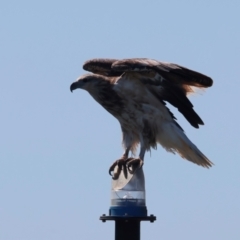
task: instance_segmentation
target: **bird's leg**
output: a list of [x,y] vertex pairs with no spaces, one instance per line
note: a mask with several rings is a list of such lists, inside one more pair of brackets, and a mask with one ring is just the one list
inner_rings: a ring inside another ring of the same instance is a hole
[[[128,148],[126,148],[124,153],[122,157],[114,162],[110,167],[109,169],[109,173],[112,177],[114,180],[118,179],[119,176],[121,172],[122,169],[124,172],[125,178],[127,175],[127,167],[126,165],[130,149],[130,147]],[[114,170],[117,165],[117,170],[115,173]],[[113,175],[112,173],[113,171]]]
[[141,168],[143,165],[144,161],[144,157],[146,150],[147,149],[143,146],[141,146],[141,148],[140,153],[138,158],[129,158],[126,160],[128,171],[132,174],[134,173],[137,168]]

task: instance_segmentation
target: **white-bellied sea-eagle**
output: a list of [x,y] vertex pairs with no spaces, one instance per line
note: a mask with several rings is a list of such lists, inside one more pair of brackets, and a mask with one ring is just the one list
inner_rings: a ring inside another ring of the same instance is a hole
[[[166,101],[178,109],[192,126],[197,128],[204,123],[194,110],[192,104],[187,97],[187,94],[193,92],[193,87],[198,88],[204,88],[212,86],[213,82],[211,78],[202,74],[172,63],[168,63],[144,58],[134,58],[121,60],[111,59],[94,59],[84,62],[83,69],[94,73],[84,75],[77,79],[77,81],[71,84],[70,89],[72,91],[78,88],[88,91],[92,97],[119,121],[122,129],[122,141],[124,149],[124,153],[122,157],[114,162],[108,171],[111,173],[117,165],[119,170],[113,174],[113,178],[117,179],[121,170],[128,168],[131,173],[138,167],[142,166],[145,152],[153,148],[155,149],[158,143],[169,152],[178,153],[181,157],[201,166],[208,168],[212,166],[212,162],[188,139],[183,130],[177,122],[174,116],[166,106]],[[140,152],[138,158],[129,157],[129,152],[135,153],[140,143]]]

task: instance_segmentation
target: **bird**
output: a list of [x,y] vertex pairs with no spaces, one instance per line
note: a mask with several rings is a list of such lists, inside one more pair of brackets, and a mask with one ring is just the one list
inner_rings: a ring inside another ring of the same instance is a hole
[[[82,89],[87,91],[96,101],[119,121],[122,132],[122,143],[124,150],[123,155],[112,164],[109,169],[109,173],[113,179],[118,179],[122,169],[126,175],[127,170],[133,174],[136,169],[142,167],[146,151],[157,148],[158,143],[167,151],[179,155],[184,159],[203,167],[210,168],[213,164],[191,141],[186,135],[183,129],[177,122],[176,118],[166,105],[167,102],[178,109],[178,110],[194,128],[199,128],[199,126],[204,124],[202,120],[194,110],[192,104],[188,98],[188,94],[192,93],[197,89],[207,88],[213,86],[213,81],[210,77],[182,66],[172,63],[164,62],[146,58],[117,59],[99,58],[87,60],[83,65],[83,69],[91,73],[84,74],[71,84],[70,88],[71,92],[76,89]],[[137,149],[140,144],[139,156],[135,158]],[[133,154],[129,157],[130,152]]]

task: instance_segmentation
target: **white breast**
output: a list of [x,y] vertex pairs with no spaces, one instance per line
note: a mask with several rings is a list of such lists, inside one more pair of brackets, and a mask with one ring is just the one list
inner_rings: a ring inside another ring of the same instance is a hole
[[130,77],[126,74],[125,74],[119,78],[114,87],[114,90],[118,93],[121,98],[125,100],[125,106],[127,106],[127,112],[137,115],[133,117],[139,117],[139,115],[143,115],[149,118],[153,118],[172,121],[172,118],[169,113],[164,104],[159,101],[147,88],[144,84],[141,83],[138,79],[133,77],[134,75],[130,73]]

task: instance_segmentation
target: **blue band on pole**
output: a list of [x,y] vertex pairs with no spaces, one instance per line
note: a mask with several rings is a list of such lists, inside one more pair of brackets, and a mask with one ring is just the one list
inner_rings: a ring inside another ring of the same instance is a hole
[[143,217],[147,216],[147,210],[146,206],[111,206],[109,210],[109,215],[112,216],[128,216]]

